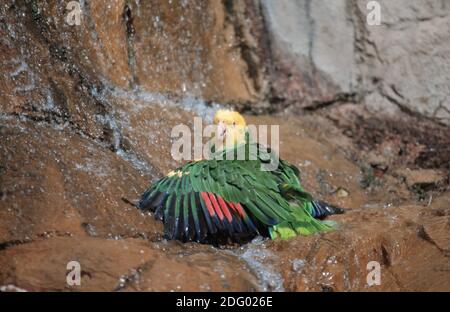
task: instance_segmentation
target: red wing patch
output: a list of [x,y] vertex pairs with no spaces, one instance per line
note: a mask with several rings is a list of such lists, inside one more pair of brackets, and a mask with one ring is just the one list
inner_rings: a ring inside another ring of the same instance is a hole
[[233,203],[231,202],[229,203],[232,208],[242,217],[245,217],[245,212],[243,208],[240,203]]
[[[254,235],[259,234],[259,230],[255,225],[240,203],[231,202],[227,201],[219,195],[209,192],[199,192],[197,194],[200,206],[193,206],[192,209],[201,209],[202,213],[197,215],[200,217],[196,220],[194,216],[194,222],[198,222],[198,229],[191,228],[186,230],[183,237],[187,240],[191,240],[193,236],[190,235],[189,231],[196,230],[201,232],[203,229],[207,230],[209,234],[196,233],[196,239],[201,240],[207,238],[207,236],[225,232],[239,240],[248,235]],[[183,226],[191,227],[187,220],[183,217],[181,222],[184,222]]]
[[232,214],[229,209],[231,209],[236,212],[240,217],[244,217],[245,213],[240,203],[234,203],[225,201],[221,196],[208,192],[201,192],[200,194],[204,201],[211,217],[212,216],[217,215],[221,221],[226,217],[229,222],[232,222],[233,218]]
[[207,192],[201,192],[200,194],[203,199],[205,203],[207,208],[210,215],[210,216],[214,216],[215,214],[214,210],[212,206],[212,204],[210,200]]
[[[219,195],[217,196],[218,202],[225,216],[228,220],[231,223],[233,218],[227,206],[227,202],[220,196]],[[229,203],[228,204],[229,206]]]
[[208,193],[210,199],[217,214],[220,220],[222,220],[224,219],[224,215],[220,208],[220,207],[214,194],[212,193]]

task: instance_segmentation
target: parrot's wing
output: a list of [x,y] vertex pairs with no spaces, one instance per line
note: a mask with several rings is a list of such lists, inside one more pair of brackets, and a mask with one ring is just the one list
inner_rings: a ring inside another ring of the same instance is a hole
[[[156,218],[164,221],[165,236],[170,239],[177,239],[185,241],[211,242],[221,237],[230,238],[235,241],[241,241],[259,235],[270,235],[274,237],[286,237],[281,232],[286,227],[299,234],[310,234],[327,229],[322,224],[311,216],[311,196],[302,189],[298,176],[298,169],[294,166],[281,160],[278,168],[274,171],[265,171],[260,169],[263,162],[268,161],[268,157],[259,158],[259,149],[256,160],[224,160],[215,160],[203,160],[186,164],[160,180],[144,193],[139,204],[139,208],[154,211]],[[270,229],[277,229],[276,233]]]
[[282,196],[279,189],[279,177],[269,172],[260,171],[260,161],[216,160],[204,160],[190,163],[176,170],[172,174],[161,179],[144,193],[139,204],[139,208],[154,211],[157,218],[164,221],[165,235],[171,239],[203,241],[209,241],[216,236],[230,237],[236,240],[240,240],[260,234],[266,236],[268,227],[293,218],[291,214],[293,208],[289,204]]

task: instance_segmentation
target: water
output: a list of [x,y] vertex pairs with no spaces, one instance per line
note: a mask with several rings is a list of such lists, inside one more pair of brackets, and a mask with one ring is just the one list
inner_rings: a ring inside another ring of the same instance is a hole
[[106,84],[107,88],[103,96],[110,96],[119,99],[126,100],[126,103],[132,103],[132,107],[128,107],[136,112],[143,109],[150,109],[155,106],[162,107],[167,107],[180,108],[193,113],[202,118],[203,118],[206,123],[211,123],[216,110],[226,107],[226,105],[213,102],[208,105],[206,101],[199,97],[189,95],[182,97],[170,97],[169,95],[161,93],[151,92],[138,88],[132,90],[128,90],[113,86],[109,84]]
[[276,262],[278,257],[265,247],[265,240],[261,237],[257,237],[253,241],[234,252],[238,257],[245,261],[250,269],[256,276],[258,278],[260,290],[265,291],[282,292],[285,290],[283,285],[284,281],[281,275],[269,262]]
[[14,285],[8,284],[10,285],[6,285],[0,286],[0,292],[26,292],[28,291],[24,289],[16,286]]
[[[113,149],[117,155],[121,157],[141,173],[149,172],[153,172],[152,166],[132,150],[123,148],[122,143],[124,130],[130,134],[145,135],[148,139],[150,144],[158,147],[158,140],[167,135],[166,133],[141,133],[145,128],[141,130],[135,127],[130,121],[133,116],[138,116],[145,110],[172,108],[178,108],[192,113],[202,118],[207,123],[211,123],[216,110],[225,106],[217,103],[208,104],[202,99],[194,96],[178,97],[173,98],[165,94],[146,91],[139,88],[131,90],[123,89],[113,85],[109,82],[103,81],[104,87],[101,92],[94,88],[90,91],[93,97],[108,107],[109,113],[102,115],[96,115],[97,120],[112,131],[112,141]],[[144,122],[151,123],[156,121],[149,120]]]

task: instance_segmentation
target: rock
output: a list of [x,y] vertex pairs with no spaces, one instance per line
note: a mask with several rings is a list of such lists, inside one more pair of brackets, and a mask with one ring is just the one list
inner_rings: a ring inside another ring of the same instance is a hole
[[245,262],[234,255],[224,252],[219,252],[213,248],[205,246],[191,246],[187,245],[182,247],[173,246],[164,253],[164,258],[158,261],[153,261],[149,266],[145,267],[142,273],[137,278],[132,275],[131,280],[121,288],[126,291],[254,291],[261,290],[260,282]]
[[281,111],[288,106],[295,111],[300,107],[314,109],[340,102],[364,102],[367,107],[377,113],[401,116],[404,111],[429,117],[443,123],[449,124],[448,56],[449,8],[444,1],[381,1],[381,26],[370,26],[366,24],[367,1],[302,1],[284,3],[262,0],[253,2],[191,1],[137,3],[123,1],[83,3],[81,24],[72,26],[67,23],[64,4],[52,4],[33,1],[25,3],[7,3],[0,8],[0,14],[8,27],[2,30],[0,61],[4,69],[0,82],[5,92],[0,95],[2,110],[11,113],[25,113],[42,118],[70,118],[79,128],[93,136],[101,137],[105,134],[94,116],[110,110],[103,98],[105,90],[118,89],[127,91],[140,90],[154,95],[169,94],[182,98],[196,97],[204,100],[236,104],[240,107],[249,107],[256,112],[262,110]]
[[[166,291],[200,291],[227,291],[231,290],[249,291],[258,289],[257,280],[246,270],[245,263],[228,254],[223,253],[219,254],[208,246],[189,251],[189,246],[177,247],[173,244],[161,243],[150,244],[142,240],[133,239],[109,240],[94,238],[57,238],[38,240],[29,243],[8,248],[0,253],[0,261],[2,268],[0,275],[0,281],[5,284],[21,285],[27,291],[102,291],[125,290]],[[69,286],[66,281],[67,265],[70,261],[76,261],[80,264],[81,274],[81,285]],[[168,253],[165,248],[173,250]]]
[[104,237],[140,237],[155,238],[162,228],[151,218],[147,218],[127,202],[136,202],[138,198],[155,172],[149,164],[144,173],[140,174],[133,164],[100,144],[75,134],[68,128],[55,128],[45,123],[41,124],[32,121],[8,120],[1,120],[0,131],[0,140],[1,178],[0,189],[3,195],[0,201],[0,243],[27,241],[46,236],[83,236],[92,235]]
[[450,64],[449,60],[450,8],[444,0],[438,1],[404,0],[392,2],[387,0],[379,1],[381,25],[368,26],[366,19],[369,12],[366,0],[349,1],[312,1],[278,2],[261,0],[267,26],[274,69],[270,73],[268,79],[272,82],[273,92],[272,97],[283,100],[294,106],[317,108],[339,102],[357,102],[361,100],[372,111],[378,114],[399,116],[404,111],[429,117],[446,124],[450,123],[450,94],[448,73]]
[[354,42],[354,28],[351,21],[351,13],[345,1],[306,1],[308,0],[286,2],[268,1],[261,1],[270,38],[272,52],[274,56],[274,63],[277,69],[272,78],[276,95],[288,101],[301,100],[302,107],[324,102],[332,101],[344,94],[356,93],[358,73],[357,60]]
[[366,161],[371,167],[381,169],[379,170],[385,171],[387,170],[389,166],[387,165],[389,164],[388,157],[387,155],[382,155],[373,153],[369,153]]
[[[137,88],[154,93],[175,94],[181,97],[194,96],[213,101],[244,103],[258,98],[252,78],[247,73],[247,66],[239,45],[243,42],[227,15],[227,10],[222,1],[172,1],[155,1],[151,3],[138,3],[120,0],[113,3],[109,1],[97,1],[93,3],[81,3],[81,25],[69,25],[66,21],[67,14],[64,4],[32,2],[24,4],[5,3],[0,13],[9,27],[3,30],[1,61],[12,76],[6,75],[1,79],[8,86],[11,80],[21,80],[20,94],[31,93],[45,101],[49,96],[56,102],[62,98],[72,101],[68,94],[78,79],[88,82],[95,80],[102,87],[115,87],[131,90]],[[28,41],[33,49],[19,49]]]
[[[296,238],[288,241],[273,241],[267,246],[276,252],[279,258],[279,270],[284,278],[286,290],[293,291],[322,291],[326,290],[341,291],[358,290],[356,291],[414,290],[428,291],[450,289],[450,280],[448,255],[444,253],[435,245],[422,238],[420,232],[424,219],[417,216],[422,207],[414,206],[397,207],[389,211],[378,210],[364,211],[349,211],[345,214],[333,217],[341,225],[340,230],[320,236]],[[381,285],[369,285],[367,279],[369,272],[368,265],[372,260],[380,263]],[[448,243],[443,240],[445,234],[448,238],[449,228],[440,227],[437,231],[436,237],[443,243]],[[293,267],[292,263],[299,263],[301,260],[302,266]],[[440,217],[434,217],[433,222],[439,222]]]
[[[364,46],[362,56],[364,60],[361,67],[365,89],[378,89],[373,93],[378,94],[378,102],[385,101],[390,102],[392,106],[434,118],[449,125],[450,119],[448,97],[450,93],[448,79],[450,44],[450,24],[449,20],[450,8],[445,1],[425,1],[415,0],[387,1],[379,1],[381,8],[381,26],[369,26],[361,24],[357,29],[361,37],[361,42]],[[358,10],[364,15],[366,11],[366,1],[357,1]],[[368,107],[372,107],[372,101],[365,101]]]
[[[162,173],[167,173],[175,167],[181,166],[181,161],[174,160],[171,154],[172,142],[179,137],[179,133],[172,134],[172,129],[178,125],[186,125],[192,130],[195,116],[202,118],[203,124],[210,123],[212,119],[214,110],[207,107],[203,101],[193,98],[189,101],[180,103],[167,97],[152,97],[152,95],[146,92],[135,93],[131,92],[112,92],[107,95],[108,102],[115,107],[115,113],[112,120],[116,125],[122,149],[131,151],[140,158],[151,164]],[[192,150],[190,154],[193,160]],[[157,152],[154,150],[157,145]]]
[[349,192],[346,190],[342,188],[338,188],[337,192],[336,190],[336,195],[341,198],[346,197],[350,196],[349,195]]
[[448,215],[447,217],[443,217],[436,219],[427,220],[424,225],[424,233],[431,241],[435,243],[438,248],[450,254],[450,239],[449,235],[450,229],[450,218]]
[[424,238],[427,239],[436,245],[439,249],[443,251],[449,256],[450,254],[450,195],[448,191],[441,196],[436,199],[431,201],[429,209],[424,214],[423,230]]
[[422,187],[432,185],[436,186],[440,183],[442,183],[445,178],[443,174],[437,170],[428,169],[424,169],[412,170],[408,168],[406,169],[401,169],[396,171],[396,175],[397,174],[405,178],[406,183],[409,188],[418,187]]
[[[222,250],[208,246],[161,241],[162,225],[150,216],[141,214],[127,202],[135,202],[151,177],[160,175],[151,166],[141,174],[127,155],[115,152],[98,142],[75,133],[70,127],[61,128],[57,125],[29,120],[2,119],[0,154],[2,158],[2,199],[0,203],[1,220],[0,285],[9,285],[26,290],[165,290],[206,291],[243,290],[444,290],[449,289],[447,271],[448,227],[446,194],[433,201],[429,207],[403,205],[387,208],[360,209],[365,202],[390,200],[384,189],[380,193],[366,194],[358,185],[358,166],[348,160],[332,144],[340,140],[340,136],[329,136],[326,121],[307,116],[300,118],[255,117],[247,119],[264,124],[282,124],[280,149],[282,157],[294,163],[309,160],[309,165],[301,168],[305,187],[319,198],[349,209],[344,215],[331,217],[340,226],[335,232],[309,237],[300,237],[287,241],[252,242],[245,247]],[[345,185],[351,195],[341,198],[333,198],[333,194],[322,194],[314,175],[318,168],[323,168],[327,174],[322,177],[334,185]],[[82,285],[78,288],[69,288],[65,282],[67,261],[78,260],[82,267]],[[380,262],[382,269],[382,286],[368,287],[366,281],[367,272],[366,263],[373,260]]]

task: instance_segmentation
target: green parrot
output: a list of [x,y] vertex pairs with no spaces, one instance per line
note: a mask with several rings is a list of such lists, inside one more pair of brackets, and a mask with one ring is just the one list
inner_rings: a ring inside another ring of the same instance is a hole
[[[298,169],[286,161],[279,159],[277,168],[273,170],[261,170],[262,166],[270,162],[276,155],[267,147],[263,147],[250,139],[245,120],[238,112],[227,110],[218,110],[213,120],[217,127],[217,141],[211,148],[213,157],[204,160],[192,161],[178,168],[159,180],[144,192],[138,205],[141,210],[153,212],[156,219],[164,222],[164,236],[168,239],[175,239],[185,242],[192,241],[215,244],[233,242],[244,243],[259,235],[268,237],[286,239],[300,235],[306,235],[333,230],[332,222],[321,221],[325,216],[343,213],[343,209],[312,198],[301,186]],[[244,150],[240,158],[236,156],[240,150]]]

